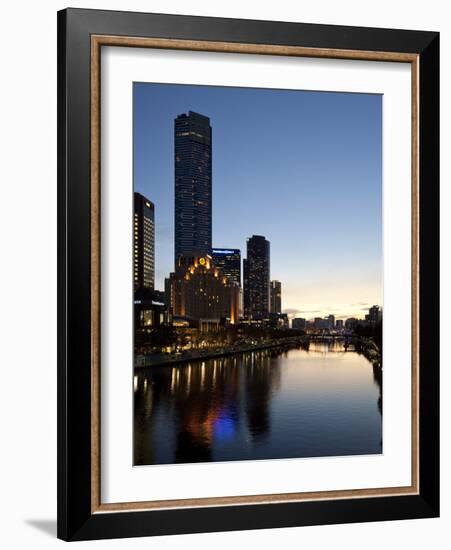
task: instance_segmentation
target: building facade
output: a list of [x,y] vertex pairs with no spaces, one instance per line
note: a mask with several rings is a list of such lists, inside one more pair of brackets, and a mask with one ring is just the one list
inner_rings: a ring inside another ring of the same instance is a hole
[[272,280],[270,284],[270,292],[271,302],[270,309],[271,313],[275,313],[278,314],[282,313],[282,301],[281,294],[282,296],[281,282],[276,280]]
[[267,326],[271,328],[282,328],[286,329],[289,328],[289,322],[288,315],[284,313],[269,313],[268,318],[264,323]]
[[200,256],[211,255],[212,241],[212,132],[209,118],[189,110],[189,114],[178,115],[174,123],[175,165],[175,202],[174,265],[177,265],[178,256],[188,253],[195,252]]
[[170,275],[166,285],[166,293],[170,303],[170,311],[174,316],[187,318],[199,321],[214,320],[223,320],[232,324],[238,323],[239,307],[239,287],[233,281],[229,281],[214,264],[211,256],[205,256],[181,255],[179,259],[176,271]]
[[168,309],[165,304],[160,292],[144,288],[140,288],[135,292],[134,303],[134,314],[135,332],[141,330],[150,330],[165,325],[169,325],[171,321]]
[[139,193],[135,192],[134,197],[133,243],[133,267],[134,289],[145,288],[153,289],[155,282],[155,223],[154,206],[151,201]]
[[230,282],[234,282],[237,286],[241,286],[241,253],[239,249],[212,248],[212,255],[213,263]]
[[263,236],[255,235],[247,240],[247,258],[243,265],[244,277],[244,314],[249,318],[259,318],[267,316],[270,310],[270,242]]
[[292,328],[294,329],[305,330],[307,325],[306,323],[306,319],[304,318],[295,318],[293,319],[292,320]]
[[366,318],[367,321],[372,324],[376,324],[382,320],[382,312],[381,308],[377,305],[373,305],[370,309],[369,307],[369,312]]
[[345,328],[348,330],[352,330],[359,324],[359,320],[356,318],[352,317],[345,320]]

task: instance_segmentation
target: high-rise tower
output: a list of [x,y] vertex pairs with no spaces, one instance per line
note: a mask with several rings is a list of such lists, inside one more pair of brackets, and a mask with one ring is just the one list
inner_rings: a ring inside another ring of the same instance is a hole
[[270,242],[266,240],[264,236],[254,236],[247,240],[247,257],[244,263],[244,312],[246,316],[253,318],[260,318],[267,315],[270,310]]
[[175,161],[175,220],[174,263],[176,267],[179,256],[194,253],[201,256],[211,254],[212,242],[212,133],[209,117],[190,111],[176,117],[174,125]]
[[154,289],[155,277],[155,238],[154,215],[154,204],[140,193],[134,192],[134,221],[133,232],[134,238],[133,249],[134,267],[133,271],[134,275],[134,289],[143,288],[147,288]]
[[282,294],[281,286],[281,282],[274,279],[271,283],[271,308],[270,306],[271,313],[280,314],[282,313],[282,307],[281,292]]

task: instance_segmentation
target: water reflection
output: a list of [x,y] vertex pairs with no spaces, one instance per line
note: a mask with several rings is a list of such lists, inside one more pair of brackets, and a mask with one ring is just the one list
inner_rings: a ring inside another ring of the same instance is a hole
[[300,457],[380,453],[382,449],[382,375],[380,369],[374,368],[363,356],[353,352],[345,352],[340,344],[311,343],[309,350],[297,349],[281,354],[271,351],[262,351],[170,367],[154,367],[136,372],[134,379],[135,413],[134,418],[134,461],[137,465],[253,459]]

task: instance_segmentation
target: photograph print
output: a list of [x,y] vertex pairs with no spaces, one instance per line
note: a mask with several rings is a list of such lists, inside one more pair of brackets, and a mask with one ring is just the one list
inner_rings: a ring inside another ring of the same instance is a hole
[[383,453],[382,322],[383,311],[382,190],[382,94],[372,94],[134,82],[133,87],[133,218],[131,222],[133,247],[134,351],[133,380],[134,408],[134,466],[142,465],[373,455]]

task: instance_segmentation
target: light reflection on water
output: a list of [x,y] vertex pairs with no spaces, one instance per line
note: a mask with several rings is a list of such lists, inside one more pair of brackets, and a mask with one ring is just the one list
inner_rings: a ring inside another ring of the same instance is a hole
[[135,372],[134,383],[135,408],[134,421],[134,463],[138,465],[256,459],[331,456],[382,453],[382,374],[364,356],[353,352],[345,352],[340,344],[318,344],[310,344],[309,351],[298,349],[281,354],[269,350],[174,366],[154,367]]

